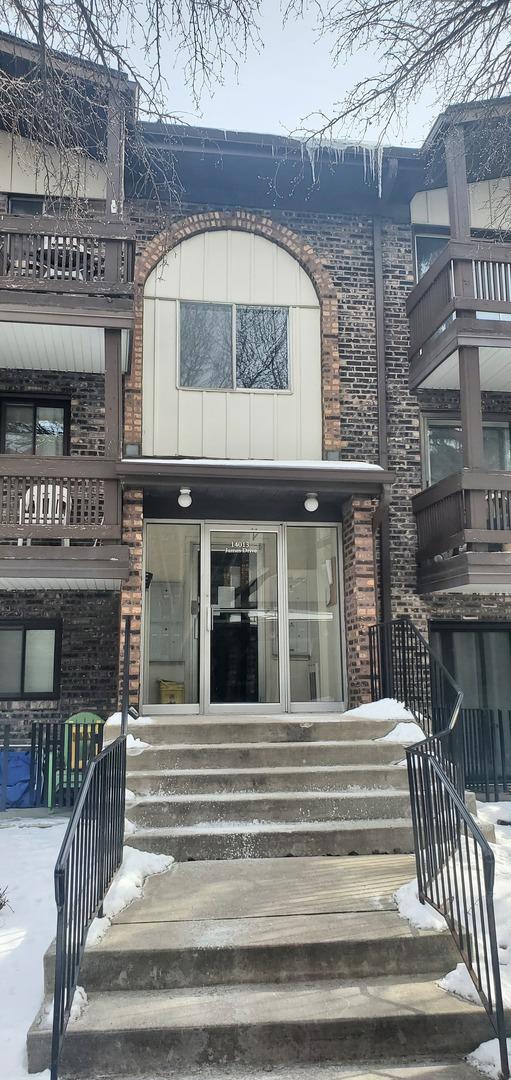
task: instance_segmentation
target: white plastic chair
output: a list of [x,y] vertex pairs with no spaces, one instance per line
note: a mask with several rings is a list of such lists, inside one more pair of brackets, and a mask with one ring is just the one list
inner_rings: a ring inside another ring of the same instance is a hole
[[[68,525],[68,506],[70,510],[70,501],[68,489],[52,483],[43,483],[28,488],[24,496],[19,499],[18,521],[20,525]],[[69,539],[62,539],[63,546],[69,546]],[[23,545],[23,538],[18,538],[18,547]],[[26,538],[27,545],[31,544],[31,538]]]

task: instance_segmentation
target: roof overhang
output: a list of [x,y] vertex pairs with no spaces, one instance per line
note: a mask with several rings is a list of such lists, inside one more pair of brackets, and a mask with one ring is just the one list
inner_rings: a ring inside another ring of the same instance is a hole
[[117,473],[126,484],[134,485],[167,486],[171,483],[182,486],[197,481],[236,486],[281,487],[285,490],[303,489],[346,494],[379,494],[384,486],[394,482],[394,474],[370,463],[341,461],[277,461],[209,459],[183,459],[125,458],[117,465]]

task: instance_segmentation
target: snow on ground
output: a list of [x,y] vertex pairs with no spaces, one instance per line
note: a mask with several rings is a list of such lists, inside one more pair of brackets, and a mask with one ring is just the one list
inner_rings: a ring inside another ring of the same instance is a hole
[[[480,1072],[494,1080],[498,1080],[500,1073],[500,1063],[499,1044],[497,1038],[482,1044],[472,1053],[466,1058],[469,1064],[475,1066]],[[507,1038],[507,1046],[508,1054],[511,1061],[511,1039]]]
[[141,898],[145,881],[149,876],[162,873],[169,870],[174,861],[173,857],[169,855],[145,852],[125,845],[123,853],[123,863],[114,878],[103,904],[104,917],[100,919],[95,919],[90,927],[87,939],[87,946],[97,945],[102,939],[114,918],[117,915],[134,901]]
[[427,737],[420,726],[413,721],[407,721],[405,722],[399,722],[394,729],[384,736],[374,740],[378,742],[383,741],[397,743],[408,746],[423,740]]
[[[6,887],[9,906],[0,911],[0,984],[1,988],[0,1037],[2,1060],[1,1071],[6,1080],[27,1080],[26,1059],[26,1037],[28,1029],[40,1007],[43,994],[43,954],[55,935],[56,923],[53,876],[54,866],[67,824],[65,820],[53,818],[26,818],[0,826],[0,888]],[[49,1080],[49,1071],[39,1075],[39,1080]]]
[[409,721],[413,722],[414,718],[410,711],[400,702],[395,699],[389,698],[384,698],[357,707],[342,714],[342,719],[348,719],[357,718],[370,720]]
[[448,992],[458,997],[476,1004],[480,1004],[480,998],[473,982],[464,963],[458,963],[455,969],[451,971],[438,982],[438,986]]
[[427,903],[421,904],[418,898],[417,878],[400,887],[394,895],[401,917],[407,919],[417,929],[444,931],[447,927],[445,921],[442,916],[438,913]]
[[128,733],[126,741],[126,751],[128,755],[136,756],[148,748],[150,744],[138,738],[134,737],[132,733]]
[[[130,714],[128,718],[129,727],[136,726],[146,726],[155,723],[155,719],[149,716],[141,715],[137,717],[134,717]],[[120,726],[122,721],[122,712],[115,712],[109,716],[105,722],[105,727],[112,726]]]

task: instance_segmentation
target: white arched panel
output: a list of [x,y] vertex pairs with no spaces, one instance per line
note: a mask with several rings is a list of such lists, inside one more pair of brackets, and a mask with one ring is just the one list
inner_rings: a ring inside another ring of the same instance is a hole
[[[168,253],[148,276],[144,292],[143,420],[143,453],[152,456],[189,456],[229,458],[322,459],[320,309],[313,283],[298,262],[278,245],[258,235],[232,230],[220,230],[193,235]],[[212,390],[185,389],[178,387],[179,300],[282,306],[289,308],[289,390],[269,391],[244,389]]]

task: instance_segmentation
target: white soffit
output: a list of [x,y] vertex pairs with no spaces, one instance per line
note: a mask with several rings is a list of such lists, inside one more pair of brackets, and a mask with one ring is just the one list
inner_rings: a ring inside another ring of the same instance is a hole
[[[6,322],[0,324],[0,368],[89,373],[102,373],[104,369],[104,329],[100,327],[86,327],[66,325]],[[122,371],[127,370],[129,336],[127,330],[122,330],[121,335]]]
[[8,591],[59,590],[104,592],[113,591],[119,591],[121,583],[120,579],[70,578],[44,577],[13,577],[0,577],[0,592]]
[[[481,387],[483,391],[511,392],[511,349],[507,347],[480,347],[479,351],[480,359],[480,367]],[[429,375],[421,384],[420,389],[459,389],[459,370],[458,351],[452,354]]]

